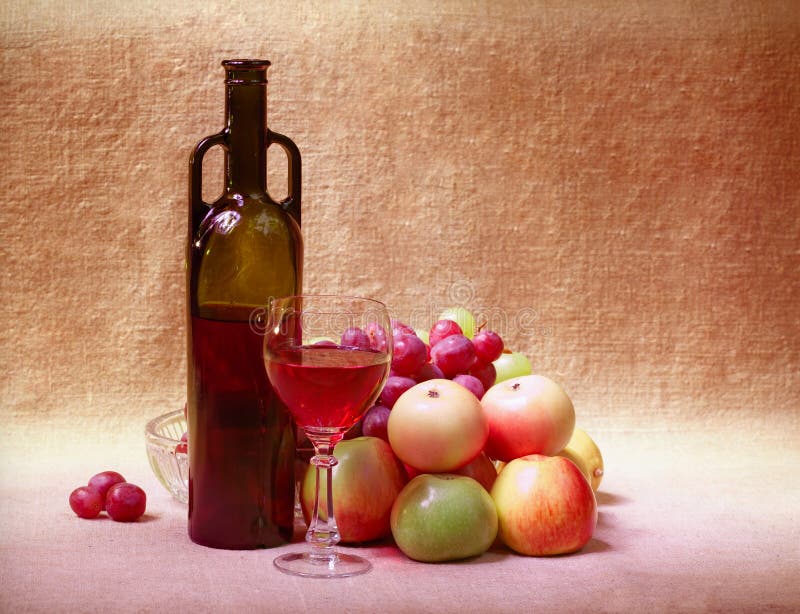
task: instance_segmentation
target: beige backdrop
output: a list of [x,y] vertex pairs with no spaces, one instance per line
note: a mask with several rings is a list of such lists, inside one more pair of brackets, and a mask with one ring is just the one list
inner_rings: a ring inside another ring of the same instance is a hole
[[[561,380],[575,401],[580,423],[595,429],[751,429],[797,443],[800,360],[800,7],[797,2],[496,2],[492,1],[283,3],[27,1],[4,2],[0,8],[3,148],[0,168],[2,273],[0,387],[5,436],[46,425],[139,431],[146,418],[181,405],[185,393],[183,244],[185,239],[188,155],[195,141],[223,127],[222,58],[270,58],[269,127],[293,137],[303,153],[307,291],[362,293],[386,300],[399,317],[428,325],[443,307],[459,303],[488,316],[510,345],[530,355],[536,370]],[[209,199],[221,181],[213,155],[207,176]],[[282,180],[274,170],[271,185],[280,194]]]

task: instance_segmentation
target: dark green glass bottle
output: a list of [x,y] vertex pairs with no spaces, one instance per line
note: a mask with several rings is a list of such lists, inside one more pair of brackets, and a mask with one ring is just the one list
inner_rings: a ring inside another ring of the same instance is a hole
[[[264,369],[262,355],[263,332],[259,317],[270,298],[301,293],[303,246],[300,232],[301,164],[299,151],[291,140],[266,128],[266,72],[270,62],[259,60],[227,60],[223,62],[226,73],[226,126],[220,133],[204,138],[195,148],[190,161],[190,212],[187,263],[188,340],[189,534],[194,542],[216,548],[239,549],[277,546],[291,539],[293,529],[295,444],[291,418],[273,392]],[[220,199],[210,204],[202,201],[202,159],[208,148],[221,145],[225,154],[225,189]],[[273,201],[267,191],[267,148],[274,143],[284,148],[289,158],[289,196],[282,202]]]

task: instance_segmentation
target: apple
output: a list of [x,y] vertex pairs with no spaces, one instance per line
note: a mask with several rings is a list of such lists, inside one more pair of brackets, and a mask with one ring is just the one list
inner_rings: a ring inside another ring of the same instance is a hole
[[[389,536],[391,507],[408,480],[404,469],[386,441],[375,437],[359,437],[340,441],[334,449],[334,455],[338,462],[332,469],[332,480],[334,512],[342,543],[366,542]],[[313,510],[316,473],[315,466],[308,465],[301,487],[301,505],[306,523],[310,522]],[[322,518],[326,518],[327,495],[323,480],[319,492],[320,503],[319,512]],[[323,468],[320,478],[324,480]]]
[[405,463],[424,473],[439,473],[450,472],[468,463],[481,453],[489,433],[489,425],[480,401],[468,390],[459,384],[445,379],[433,379],[418,384],[403,393],[396,401],[389,416],[387,431],[389,442],[395,454]]
[[[459,475],[472,478],[482,485],[487,492],[491,490],[498,473],[495,463],[488,458],[485,453],[481,452],[476,458],[459,469],[448,472],[455,475]],[[410,479],[422,474],[424,474],[406,463],[405,467],[407,474]]]
[[519,352],[504,350],[500,357],[492,363],[495,367],[496,375],[495,384],[512,378],[531,374],[532,370],[531,363],[525,355]]
[[570,553],[581,549],[591,538],[597,523],[597,505],[594,493],[588,481],[581,471],[572,461],[560,456],[529,455],[509,462],[498,476],[491,492],[498,514],[500,540],[507,546],[520,554],[535,556],[544,556]]
[[404,554],[412,559],[423,562],[437,562],[461,559],[482,554],[491,546],[497,536],[498,520],[494,502],[486,490],[472,478],[450,474],[422,474],[412,479],[399,494],[392,508],[391,517],[391,531],[397,545]]
[[530,454],[555,455],[563,449],[571,438],[575,424],[575,414],[573,404],[562,388],[555,381],[540,375],[528,375],[507,380],[492,387],[482,396],[481,403],[489,423],[489,435],[486,445],[486,452],[491,458],[507,461]]
[[485,488],[489,492],[493,486],[497,476],[497,471],[495,466],[486,454],[481,452],[473,461],[453,472],[455,474],[473,478]]
[[585,431],[576,427],[571,438],[563,450],[558,454],[573,461],[582,471],[589,481],[594,491],[597,491],[603,476],[604,470],[603,458],[597,445]]

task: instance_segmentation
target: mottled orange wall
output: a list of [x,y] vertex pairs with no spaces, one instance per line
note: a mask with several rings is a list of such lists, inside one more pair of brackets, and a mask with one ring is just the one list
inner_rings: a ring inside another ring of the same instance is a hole
[[67,414],[140,420],[180,403],[184,394],[183,256],[188,154],[196,140],[222,128],[222,58],[251,56],[272,59],[269,124],[297,141],[303,155],[307,290],[362,293],[385,299],[402,318],[429,323],[439,309],[457,301],[486,314],[513,347],[529,353],[537,370],[562,380],[575,401],[580,421],[598,428],[770,427],[797,429],[800,396],[800,4],[794,2],[429,2],[221,3],[15,2],[0,6],[2,122],[2,316],[0,370],[3,415],[21,422]]

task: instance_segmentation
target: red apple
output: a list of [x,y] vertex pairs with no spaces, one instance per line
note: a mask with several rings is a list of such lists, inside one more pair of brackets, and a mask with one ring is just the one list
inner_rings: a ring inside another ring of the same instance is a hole
[[556,455],[569,443],[575,424],[575,414],[573,404],[562,388],[549,378],[539,375],[528,375],[507,380],[497,384],[488,390],[481,401],[489,423],[489,435],[485,451],[491,458],[508,461],[530,454]]
[[433,379],[418,384],[403,393],[397,400],[389,416],[388,427],[388,438],[394,452],[402,461],[423,473],[440,473],[452,471],[470,462],[482,451],[489,432],[489,426],[480,401],[468,390],[455,382],[444,379]]
[[529,455],[512,461],[505,466],[498,476],[491,492],[498,514],[500,539],[511,549],[521,554],[536,556],[543,556],[569,553],[581,549],[591,538],[597,523],[597,505],[593,490],[583,473],[572,461],[560,456]]
[[[390,532],[390,516],[393,503],[408,480],[405,471],[386,441],[375,437],[360,437],[340,441],[333,451],[338,462],[332,470],[334,512],[342,542],[349,543],[370,541],[388,536]],[[310,522],[313,508],[316,475],[315,467],[308,465],[301,487],[301,505],[306,522]],[[324,487],[324,473],[321,471],[320,504],[320,514],[324,519],[327,502],[327,494]]]
[[[494,463],[482,452],[475,458],[464,466],[448,473],[473,478],[488,492],[490,492],[498,473]],[[424,474],[406,463],[405,468],[409,478],[412,479],[418,475]]]
[[476,458],[466,465],[452,472],[455,474],[473,478],[477,481],[490,493],[497,476],[497,472],[494,465],[485,453],[481,452]]

